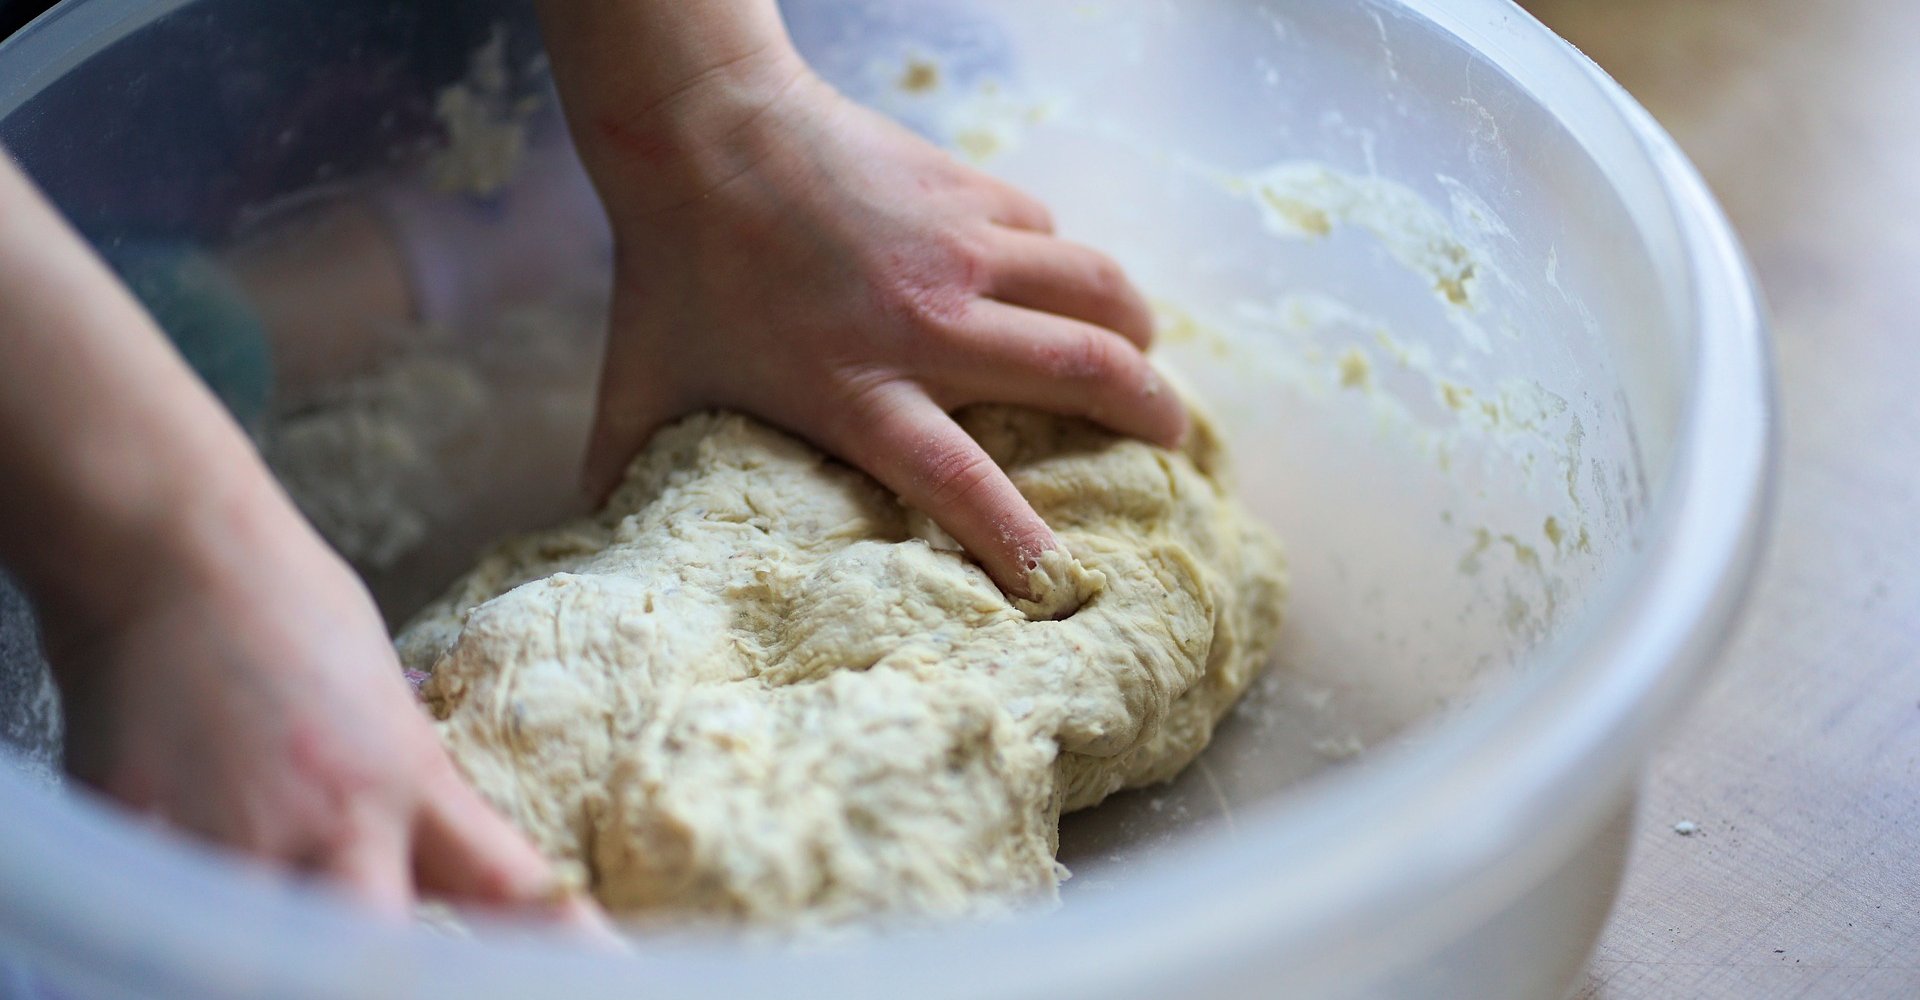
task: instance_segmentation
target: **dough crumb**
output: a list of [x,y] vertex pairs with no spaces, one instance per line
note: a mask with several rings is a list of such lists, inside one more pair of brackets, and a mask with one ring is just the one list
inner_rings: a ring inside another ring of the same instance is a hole
[[1314,751],[1323,757],[1332,760],[1347,760],[1360,756],[1365,750],[1364,744],[1356,735],[1349,734],[1336,738],[1327,738],[1316,741],[1313,745]]
[[488,42],[470,55],[468,73],[463,80],[440,91],[435,101],[435,114],[446,133],[446,143],[431,160],[430,171],[437,186],[444,192],[485,197],[497,194],[511,182],[526,157],[528,121],[541,105],[539,97],[516,97],[511,91],[513,80],[506,66],[507,36],[504,26],[496,26]]
[[1028,586],[1032,599],[1015,600],[1015,605],[1032,620],[1059,620],[1071,616],[1105,585],[1105,575],[1088,569],[1062,548],[1045,552],[1028,572]]
[[897,84],[900,90],[918,94],[931,92],[939,88],[941,84],[940,68],[937,64],[925,59],[915,58],[908,62]]

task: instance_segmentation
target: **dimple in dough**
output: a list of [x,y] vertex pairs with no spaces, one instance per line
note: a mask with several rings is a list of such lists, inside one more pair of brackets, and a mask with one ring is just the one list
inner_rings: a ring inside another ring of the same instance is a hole
[[969,915],[1056,896],[1058,818],[1122,789],[1168,780],[1206,745],[1215,724],[1266,662],[1279,625],[1286,580],[1279,546],[1228,491],[1216,436],[1202,418],[1180,452],[1118,438],[1081,421],[987,406],[962,412],[962,423],[1006,470],[1070,553],[1040,566],[1041,604],[1014,604],[933,525],[857,472],[746,416],[696,415],[659,433],[599,515],[504,543],[404,630],[398,641],[406,665],[433,672],[425,689],[446,747],[474,785],[555,860],[574,868],[609,911],[764,924],[838,923],[872,917]]

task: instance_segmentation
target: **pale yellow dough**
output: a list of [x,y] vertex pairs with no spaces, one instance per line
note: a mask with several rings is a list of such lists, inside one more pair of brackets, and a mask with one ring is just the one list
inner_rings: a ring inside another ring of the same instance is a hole
[[1059,817],[1121,789],[1169,779],[1206,745],[1216,722],[1268,660],[1286,587],[1279,547],[1227,491],[1217,440],[1202,420],[1181,453],[1116,438],[1085,423],[1010,409],[974,408],[962,419],[1049,523],[1073,558],[1049,560],[1035,574],[1049,585],[1039,604],[1016,607],[934,527],[863,476],[790,437],[742,415],[698,415],[659,433],[599,516],[503,544],[400,635],[403,659],[433,675],[426,689],[447,747],[472,782],[552,858],[583,868],[592,893],[611,910],[778,924],[975,913],[1054,896],[1065,870],[1055,861]]

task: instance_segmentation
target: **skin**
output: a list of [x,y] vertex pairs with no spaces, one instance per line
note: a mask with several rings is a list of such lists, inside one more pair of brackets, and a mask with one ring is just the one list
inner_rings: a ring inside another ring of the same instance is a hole
[[[553,874],[545,861],[462,781],[405,686],[381,620],[362,584],[300,517],[241,432],[128,293],[4,156],[0,158],[0,419],[0,557],[20,577],[40,608],[44,642],[67,709],[67,760],[76,776],[131,808],[279,867],[334,878],[379,911],[402,916],[418,891],[487,907],[539,906],[552,895]],[[566,914],[587,920],[577,903]]]
[[611,216],[616,246],[616,278],[609,343],[587,470],[589,491],[604,497],[658,425],[693,410],[720,406],[752,413],[793,430],[863,469],[938,522],[1011,594],[1028,598],[1028,572],[1056,540],[1001,470],[947,414],[971,402],[1018,403],[1093,419],[1124,433],[1173,446],[1185,433],[1187,416],[1144,358],[1153,323],[1143,298],[1107,256],[1056,237],[1047,209],[1027,195],[968,167],[884,118],[843,98],[811,73],[791,46],[772,2],[635,3],[618,0],[545,0],[540,4],[559,85],[577,146]]
[[[731,406],[782,424],[866,470],[944,526],[1009,593],[1027,597],[1027,572],[1056,540],[1000,470],[947,414],[972,402],[1013,402],[1084,416],[1166,445],[1185,434],[1186,416],[1144,359],[1152,322],[1142,298],[1108,257],[1056,237],[1045,207],[843,98],[811,73],[793,50],[771,0],[541,0],[541,17],[575,139],[614,224],[617,272],[610,333],[585,483],[603,497],[657,426],[696,409]],[[245,438],[135,302],[10,162],[0,157],[0,557],[33,594],[68,711],[68,762],[75,775],[131,808],[280,868],[331,878],[380,911],[399,915],[421,894],[492,907],[523,907],[592,925],[594,912],[582,903],[553,904],[554,873],[534,849],[462,782],[406,688],[380,618],[361,583],[300,517]]]

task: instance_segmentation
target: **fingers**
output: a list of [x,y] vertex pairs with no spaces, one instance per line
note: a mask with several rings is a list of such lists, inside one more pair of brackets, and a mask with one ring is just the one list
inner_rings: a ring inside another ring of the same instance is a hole
[[523,907],[552,902],[556,883],[552,867],[527,840],[449,769],[443,779],[433,781],[425,797],[416,823],[413,868],[421,889],[450,900],[496,908]]
[[969,309],[966,336],[955,338],[944,366],[929,375],[950,405],[978,402],[1011,403],[1089,419],[1120,433],[1172,448],[1185,437],[1189,419],[1181,402],[1135,345],[1108,330],[1079,321],[993,301],[979,301]]
[[390,917],[405,918],[410,912],[414,899],[408,861],[407,831],[389,817],[358,822],[349,840],[318,864],[320,871],[338,880],[345,889],[382,914]]
[[908,504],[926,513],[977,559],[1002,591],[1019,598],[1031,598],[1026,575],[1041,555],[1058,547],[1051,531],[990,456],[918,387],[901,381],[872,389],[839,441],[834,442],[841,453],[899,495]]
[[1049,235],[1054,232],[1054,222],[1051,211],[1037,198],[1014,186],[989,175],[976,172],[977,182],[987,191],[992,203],[989,218],[995,223],[1010,230]]
[[558,882],[552,867],[531,844],[450,770],[426,798],[419,821],[413,867],[421,890],[455,903],[476,904],[487,908],[532,911],[582,933],[588,941],[613,949],[623,949],[626,943],[591,897]]
[[988,295],[1002,302],[1080,320],[1117,332],[1142,350],[1149,348],[1153,338],[1153,317],[1148,303],[1113,259],[1091,248],[1031,232],[999,230],[988,245],[991,279]]

